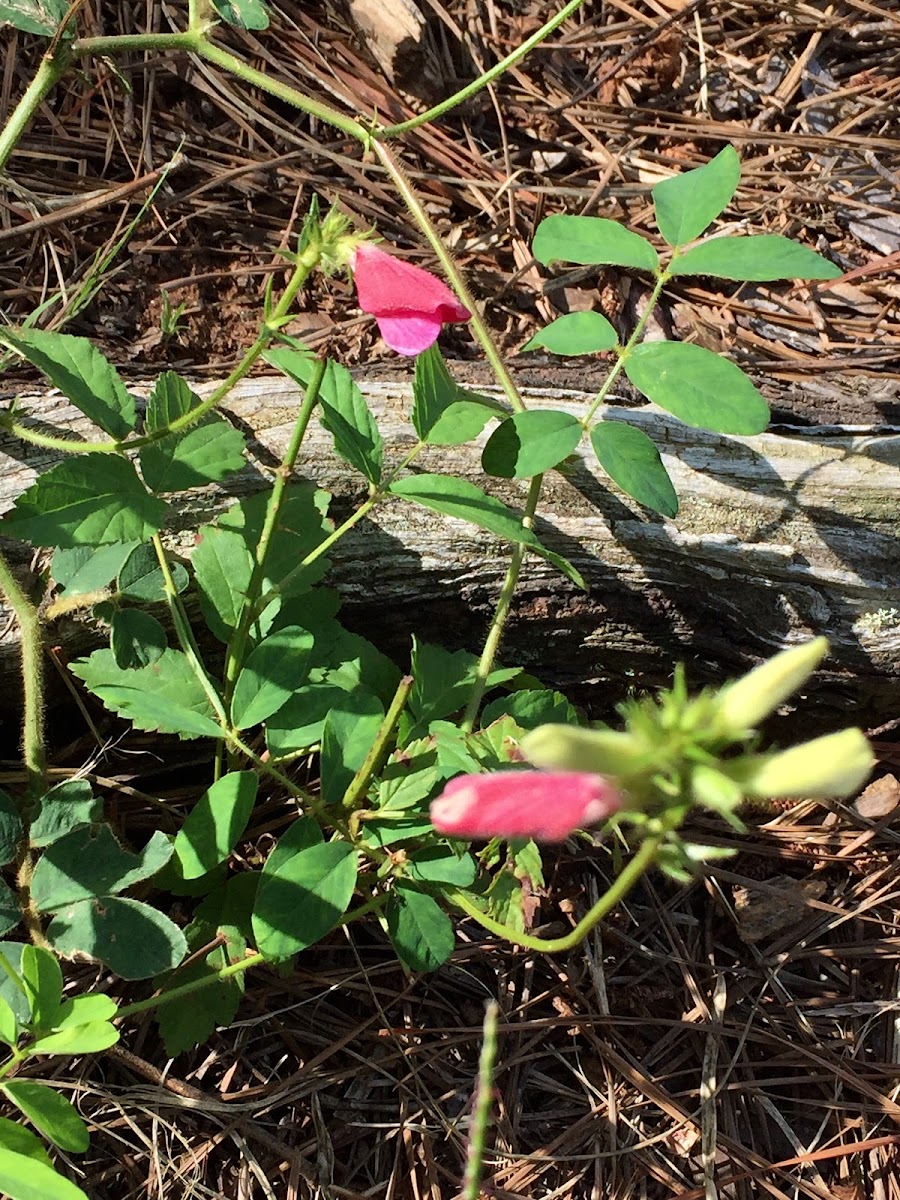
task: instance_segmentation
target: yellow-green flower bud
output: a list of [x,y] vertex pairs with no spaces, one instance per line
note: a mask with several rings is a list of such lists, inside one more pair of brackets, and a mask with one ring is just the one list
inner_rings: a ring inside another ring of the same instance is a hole
[[646,759],[640,745],[631,734],[609,730],[592,730],[557,724],[549,724],[537,728],[528,733],[519,745],[528,760],[538,767],[596,774],[618,778],[626,777],[645,765]]
[[692,770],[690,778],[692,795],[696,802],[713,811],[726,814],[738,808],[743,798],[740,785],[727,775],[711,766],[700,764]]
[[875,758],[867,740],[858,728],[849,728],[813,740],[776,754],[764,756],[748,756],[743,762],[747,772],[740,771],[739,783],[745,795],[755,797],[843,798],[855,793],[869,775]]
[[741,734],[756,727],[762,719],[774,712],[784,700],[799,688],[810,676],[828,652],[828,644],[824,636],[782,652],[719,691],[717,707],[717,721],[723,733]]

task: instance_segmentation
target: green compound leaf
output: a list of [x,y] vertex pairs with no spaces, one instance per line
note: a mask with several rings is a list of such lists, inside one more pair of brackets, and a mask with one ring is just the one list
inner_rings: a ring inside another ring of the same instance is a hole
[[[414,683],[409,699],[409,710],[418,722],[425,724],[449,716],[465,707],[477,679],[478,657],[464,650],[450,651],[442,646],[421,642],[414,636],[411,667]],[[516,677],[521,673],[521,668],[498,668],[492,671],[486,682],[487,690]]]
[[740,160],[734,148],[728,144],[723,150],[705,165],[665,180],[655,186],[652,191],[658,229],[668,244],[675,248],[696,239],[727,206],[736,191],[740,177]]
[[57,27],[68,10],[67,0],[1,0],[0,5],[0,26],[8,24],[17,29],[27,33],[50,36],[54,34]]
[[[152,545],[144,543],[134,547],[119,570],[116,585],[116,589],[120,597],[150,603],[164,601],[166,594],[164,577],[155,551]],[[177,593],[182,593],[189,583],[189,573],[182,564],[176,561],[170,561],[170,569]]]
[[474,859],[469,853],[457,854],[450,846],[438,845],[417,851],[410,855],[407,861],[407,870],[410,878],[423,883],[441,883],[464,888],[471,886],[477,876],[477,867]]
[[18,806],[8,794],[0,790],[0,866],[12,861],[16,856],[18,844],[22,836],[23,828]]
[[[168,436],[141,448],[139,452],[141,471],[148,486],[156,493],[172,492],[223,480],[244,466],[245,437],[219,415],[210,415],[180,433]],[[148,401],[145,429],[148,434],[159,431],[201,405],[202,401],[175,372],[165,372],[160,376]]]
[[558,214],[545,218],[539,225],[532,244],[532,252],[537,260],[545,265],[555,261],[589,265],[617,265],[653,272],[658,271],[659,259],[654,247],[645,239],[612,220],[601,218]]
[[254,771],[229,772],[218,780],[203,794],[186,819],[174,842],[174,852],[179,861],[184,879],[199,878],[228,858],[247,826],[257,794],[258,778]]
[[262,722],[282,708],[295,690],[305,682],[307,675],[307,664],[314,641],[313,633],[298,626],[289,626],[280,629],[262,640],[250,654],[236,681],[232,703],[232,722],[238,730],[250,728]]
[[579,444],[583,430],[580,423],[573,415],[558,411],[533,409],[507,417],[494,431],[485,446],[482,456],[482,466],[487,474],[505,478],[528,478],[556,467],[573,453]]
[[40,801],[37,814],[29,829],[29,841],[34,848],[42,848],[80,827],[99,821],[102,816],[102,801],[91,793],[91,785],[85,780],[67,780],[48,791]]
[[75,997],[62,1003],[54,1029],[58,1031],[79,1027],[86,1024],[112,1020],[116,1016],[118,1009],[112,998],[104,994],[97,993]]
[[165,834],[157,830],[140,853],[135,854],[120,846],[108,825],[102,824],[94,835],[90,828],[82,828],[56,841],[44,853],[34,870],[31,887],[31,898],[38,911],[48,912],[87,898],[110,896],[156,874],[172,856],[172,846]]
[[173,649],[167,649],[152,666],[128,670],[118,667],[110,650],[97,650],[87,658],[74,661],[69,668],[112,711],[132,720],[136,729],[177,734],[180,738],[219,737],[222,733],[208,698],[185,655]]
[[[500,414],[497,410],[480,402],[466,401],[456,401],[444,409],[429,431],[426,441],[427,445],[442,446],[453,446],[465,444],[478,436],[489,422]],[[507,416],[506,410],[502,409],[502,415]]]
[[159,660],[167,647],[167,636],[163,627],[157,619],[139,609],[120,609],[113,612],[110,623],[110,644],[117,666],[126,669],[146,667]]
[[[320,390],[319,403],[322,426],[334,437],[335,451],[376,486],[380,482],[383,458],[383,440],[362,393],[347,369],[329,359]],[[279,348],[268,351],[263,355],[264,359],[303,386],[308,383],[316,362],[315,356],[299,351]]]
[[169,507],[146,490],[129,461],[115,454],[87,454],[59,463],[46,472],[18,498],[15,506],[3,521],[3,532],[36,545],[67,548],[87,544],[96,546],[109,543],[147,540],[162,527]]
[[320,741],[328,713],[346,697],[347,689],[326,683],[311,683],[297,689],[288,701],[266,721],[266,743],[270,754],[277,758],[303,750]]
[[770,416],[766,401],[744,373],[734,363],[702,347],[687,343],[653,342],[637,345],[625,362],[626,374],[635,387],[652,401],[687,424],[725,434],[749,436],[764,432]]
[[183,933],[169,918],[149,905],[127,898],[108,896],[98,900],[82,900],[69,905],[58,912],[47,928],[47,937],[56,950],[64,956],[87,954],[103,963],[122,978],[133,980],[148,978],[177,966],[185,956],[187,947]]
[[586,311],[564,315],[556,319],[529,340],[522,351],[543,347],[558,355],[581,355],[611,350],[618,345],[619,339],[615,329],[603,314],[591,311]]
[[499,698],[486,706],[480,719],[483,730],[503,717],[510,717],[524,730],[529,730],[545,724],[567,724],[576,725],[580,723],[577,711],[563,694],[551,690],[522,690]]
[[702,242],[675,259],[668,270],[673,275],[706,275],[738,281],[757,281],[762,282],[793,279],[826,280],[841,277],[841,269],[814,251],[782,235],[765,234],[733,237],[716,237]]
[[268,11],[266,5],[257,0],[213,0],[213,7],[227,24],[246,30],[265,30],[269,24]]
[[344,841],[312,845],[278,861],[275,869],[270,869],[271,855],[262,872],[252,918],[252,924],[258,950],[270,959],[279,960],[290,957],[321,939],[341,921],[351,900],[357,879],[356,852]]
[[[316,547],[329,535],[333,527],[327,515],[331,494],[308,483],[295,483],[285,488],[276,526],[270,540],[265,565],[266,587],[279,584]],[[260,541],[271,491],[267,490],[243,498],[217,520],[217,528],[239,532],[250,554],[254,555]],[[328,571],[329,559],[323,555],[293,577],[281,595],[292,596],[306,592]]]
[[[9,1046],[15,1046],[19,1036],[19,1023],[11,1006],[6,999],[0,996],[0,1041]],[[0,1137],[0,1145],[4,1144]]]
[[679,509],[675,491],[655,443],[641,430],[623,421],[600,421],[591,430],[591,442],[601,466],[620,488],[639,503],[666,517],[674,517]]
[[241,533],[211,525],[201,526],[197,544],[192,557],[192,564],[200,597],[201,610],[211,632],[220,640],[227,643],[238,624],[241,612],[246,601],[246,594],[252,571],[252,559]]
[[320,767],[322,800],[328,805],[339,803],[357,771],[362,765],[375,740],[384,716],[384,709],[379,699],[369,692],[346,695],[336,703],[326,717],[323,729]]
[[467,481],[453,477],[434,474],[422,474],[401,479],[391,484],[389,490],[394,494],[448,516],[466,520],[506,540],[527,545],[531,550],[550,562],[581,589],[586,590],[584,579],[569,561],[544,547],[533,532],[523,526],[521,520],[504,504]]
[[[12,1151],[16,1156],[20,1155],[50,1168],[51,1162],[40,1138],[24,1125],[6,1118],[0,1118],[0,1151]],[[0,1156],[0,1190],[6,1192],[2,1168],[3,1160]]]
[[119,1039],[119,1031],[109,1021],[93,1021],[48,1034],[40,1038],[28,1048],[28,1055],[77,1055],[100,1052],[117,1043]]
[[31,1024],[36,1032],[53,1029],[60,1015],[63,986],[62,972],[57,957],[45,949],[27,945],[22,953],[20,972],[31,1002]]
[[36,1157],[0,1149],[0,1190],[8,1200],[89,1200],[85,1192],[56,1171],[53,1167],[42,1161],[35,1161]]
[[7,1097],[36,1127],[41,1133],[62,1150],[83,1154],[90,1144],[87,1126],[74,1108],[63,1095],[51,1088],[39,1083],[19,1079],[0,1084],[0,1089]]
[[412,422],[420,438],[428,444],[439,445],[451,445],[462,444],[478,434],[493,416],[507,416],[507,410],[499,401],[470,391],[456,383],[451,376],[436,344],[417,356],[413,389],[414,399]]
[[0,332],[0,343],[6,344],[35,366],[86,416],[114,439],[123,439],[134,430],[136,422],[135,403],[113,365],[85,338],[39,330],[21,330],[15,333],[5,329]]
[[398,881],[390,895],[385,911],[385,916],[391,941],[400,961],[412,971],[433,971],[449,959],[454,949],[455,941],[452,924],[449,918],[432,897]]
[[107,544],[98,548],[91,546],[79,546],[64,550],[57,549],[54,553],[51,565],[51,576],[66,597],[99,591],[113,580],[137,545],[133,542]]
[[[22,983],[20,970],[21,960],[25,947],[23,943],[3,940],[0,944],[0,952],[5,960],[6,966],[0,969],[0,995],[8,1003],[20,1025],[27,1024],[31,1019],[30,998]],[[15,975],[15,981],[10,975],[6,967]]]

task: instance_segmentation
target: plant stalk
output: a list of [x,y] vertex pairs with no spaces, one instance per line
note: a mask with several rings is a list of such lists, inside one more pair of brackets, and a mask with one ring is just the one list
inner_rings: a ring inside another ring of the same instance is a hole
[[[523,543],[517,543],[513,549],[506,575],[478,666],[476,676],[461,726],[462,730],[467,733],[472,732],[500,644],[528,547]],[[523,526],[528,529],[532,528],[543,480],[543,475],[536,475],[531,480],[522,519]]]

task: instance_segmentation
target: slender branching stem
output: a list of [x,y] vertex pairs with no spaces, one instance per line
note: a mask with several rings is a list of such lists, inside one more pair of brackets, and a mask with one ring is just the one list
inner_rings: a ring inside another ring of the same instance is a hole
[[364,795],[372,778],[386,759],[391,747],[401,715],[405,707],[414,683],[413,678],[407,675],[401,679],[394,696],[374,741],[364,761],[348,787],[341,802],[344,809],[353,812]]
[[65,73],[70,61],[69,48],[63,42],[52,52],[45,54],[32,80],[11,114],[0,134],[0,173],[4,170],[12,154],[43,100]]
[[574,948],[618,905],[652,865],[668,835],[669,827],[668,822],[665,830],[645,838],[635,855],[621,871],[606,892],[568,934],[554,939],[546,939],[527,934],[502,923],[485,913],[462,891],[447,892],[447,899],[465,912],[490,932],[524,948],[552,954],[564,952]]
[[416,222],[431,246],[457,296],[471,313],[471,327],[489,362],[499,384],[516,412],[524,411],[525,406],[520,393],[500,353],[463,275],[439,234],[396,156],[387,146],[373,139],[371,148],[386,169]]
[[317,359],[296,418],[290,439],[281,463],[276,472],[254,558],[252,571],[237,626],[230,640],[226,653],[224,676],[226,706],[230,704],[238,674],[242,665],[247,642],[254,620],[255,607],[262,589],[269,550],[274,536],[290,479],[313,411],[317,403],[327,364],[327,359]]
[[658,276],[643,312],[625,346],[620,352],[597,396],[595,397],[581,421],[582,428],[587,430],[597,410],[605,401],[626,363],[628,356],[641,339],[647,324],[657,304],[664,287],[670,277],[667,271],[663,271]]
[[516,65],[583,5],[584,0],[570,0],[563,8],[509,54],[465,87],[426,111],[404,122],[378,129],[375,136],[381,139],[393,138],[434,120],[444,115],[453,108],[471,98],[498,78],[510,68]]
[[[527,544],[519,543],[514,546],[507,571],[478,666],[474,683],[465,712],[461,727],[466,732],[472,731],[497,654],[527,551]],[[527,530],[532,528],[543,480],[543,475],[536,475],[531,480],[523,514],[522,523]]]

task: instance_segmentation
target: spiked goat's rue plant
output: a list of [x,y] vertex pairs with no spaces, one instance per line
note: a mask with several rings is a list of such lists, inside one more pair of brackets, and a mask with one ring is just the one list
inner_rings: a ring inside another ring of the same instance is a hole
[[[574,947],[652,866],[682,880],[717,851],[689,843],[679,831],[693,807],[702,804],[741,829],[740,805],[777,795],[848,795],[866,776],[872,757],[858,729],[776,753],[761,754],[754,727],[808,678],[826,650],[822,639],[777,657],[735,683],[690,698],[682,674],[660,697],[623,704],[624,730],[588,727],[567,699],[497,661],[503,630],[526,553],[541,556],[580,588],[587,585],[578,570],[534,533],[544,472],[561,467],[585,437],[612,482],[644,507],[671,519],[678,501],[656,446],[642,431],[605,413],[603,403],[621,369],[646,396],[689,425],[742,435],[759,433],[769,420],[764,400],[734,364],[695,345],[641,341],[647,320],[668,281],[681,274],[704,273],[728,279],[831,278],[838,271],[818,255],[780,237],[698,238],[729,203],[739,181],[738,157],[729,146],[706,166],[659,184],[653,192],[659,230],[670,251],[665,266],[650,241],[606,219],[550,216],[538,228],[533,251],[540,262],[618,263],[654,278],[648,309],[624,345],[600,313],[573,314],[552,323],[530,342],[559,354],[607,353],[614,359],[604,386],[582,415],[527,408],[407,178],[381,142],[404,128],[373,130],[302,98],[301,105],[375,149],[455,288],[369,243],[335,208],[321,219],[314,205],[287,260],[293,269],[280,299],[268,293],[259,335],[230,376],[204,400],[177,373],[165,370],[139,404],[115,368],[88,340],[36,329],[0,330],[0,344],[41,371],[96,428],[86,441],[36,425],[15,405],[0,417],[4,431],[60,455],[0,521],[0,534],[53,552],[37,595],[27,595],[0,554],[0,582],[20,623],[23,649],[25,793],[15,800],[0,793],[0,857],[10,867],[0,897],[0,1038],[11,1050],[0,1070],[0,1089],[57,1147],[84,1150],[86,1138],[67,1101],[10,1077],[31,1054],[86,1053],[112,1044],[114,1005],[101,994],[62,1001],[58,958],[95,958],[125,980],[154,979],[155,996],[117,1010],[119,1020],[154,1007],[170,1055],[200,1043],[236,1013],[247,968],[284,963],[343,924],[378,921],[406,970],[433,970],[454,951],[453,913],[463,913],[516,944],[552,953]],[[481,656],[414,640],[407,673],[339,622],[340,596],[322,585],[332,546],[379,505],[400,501],[473,523],[509,548],[509,565]],[[72,674],[111,711],[142,730],[210,741],[211,776],[188,813],[169,811],[173,829],[130,847],[84,779],[48,784],[42,721],[42,647],[46,623],[82,609],[108,629],[110,645],[72,663]],[[387,344],[416,358],[410,435],[393,454],[350,371],[281,333],[311,272],[349,268],[363,309],[375,315]],[[172,553],[173,493],[226,484],[245,463],[246,441],[217,408],[260,357],[301,386],[297,417],[271,488],[236,499],[199,527],[190,558]],[[544,882],[538,840],[557,841],[598,822],[597,846],[634,851],[605,894],[564,938],[540,939],[527,931],[528,900]],[[366,500],[336,526],[329,492],[293,474],[314,414],[365,486]],[[424,449],[475,442],[494,423],[481,453],[487,475],[528,481],[520,511],[463,478],[415,470]],[[25,1200],[30,1162],[48,1174],[47,1200],[84,1200],[84,1193],[53,1170],[34,1137],[0,1121],[0,1191]],[[444,323],[467,321],[497,373],[503,400],[457,385],[435,342]],[[234,858],[261,795],[279,797],[293,816],[258,872]],[[201,21],[187,47],[266,90],[271,82],[209,43]],[[314,793],[294,782],[293,762],[316,753],[321,784]],[[171,893],[194,907],[187,925],[168,916]],[[174,1003],[203,990],[203,1003]],[[204,630],[191,627],[189,600]],[[468,838],[490,840],[474,852]]]

